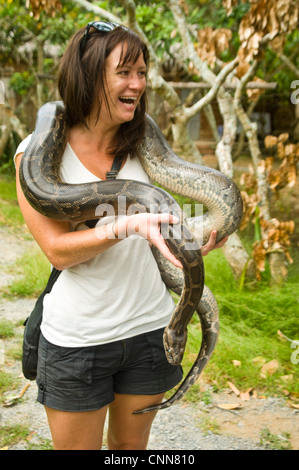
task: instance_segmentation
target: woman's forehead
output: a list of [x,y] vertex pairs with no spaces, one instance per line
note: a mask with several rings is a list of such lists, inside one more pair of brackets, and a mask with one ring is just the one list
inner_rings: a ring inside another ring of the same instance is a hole
[[137,62],[141,62],[146,66],[143,55],[143,51],[135,43],[135,47],[131,47],[127,42],[121,42],[115,46],[115,47],[111,52],[107,58],[106,61],[112,65],[116,68],[125,65],[130,64],[134,64]]

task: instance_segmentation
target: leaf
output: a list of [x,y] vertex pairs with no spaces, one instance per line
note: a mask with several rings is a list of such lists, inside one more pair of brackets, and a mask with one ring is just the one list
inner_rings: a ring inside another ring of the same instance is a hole
[[240,391],[238,389],[232,382],[228,381],[227,383],[230,389],[238,396],[240,395]]
[[241,365],[241,361],[237,360],[232,360],[233,365],[236,367],[242,366]]
[[260,376],[263,378],[267,378],[267,376],[271,376],[276,372],[279,367],[279,364],[277,360],[275,359],[272,360],[264,364],[261,369]]
[[298,409],[299,411],[299,404],[295,404],[291,402],[288,402],[288,404],[291,408]]
[[[241,44],[238,54],[240,61],[240,65],[237,72],[239,75],[242,64],[248,64],[255,58],[262,59],[264,55],[263,47],[261,47],[263,43],[263,39],[267,38],[271,43],[277,53],[282,52],[286,39],[287,35],[297,28],[299,12],[298,1],[284,0],[250,0],[250,10],[243,16],[239,29],[239,36]],[[235,4],[235,0],[224,0],[224,5],[230,15]]]
[[221,404],[217,404],[217,407],[221,409],[228,410],[232,410],[240,408],[242,408],[242,404],[240,403],[236,404],[230,403],[225,403]]
[[285,342],[286,341],[292,342],[292,340],[285,335],[279,330],[277,330],[277,334],[281,340],[281,341]]
[[249,401],[250,399],[250,392],[254,389],[251,387],[249,388],[245,391],[240,393],[240,398],[244,401]]
[[269,135],[265,137],[265,147],[268,148],[274,147],[277,143],[277,139],[278,140],[276,136]]
[[280,377],[283,381],[287,383],[288,382],[289,382],[293,380],[293,374],[287,374],[289,375],[285,375]]
[[8,398],[8,400],[4,402],[3,407],[9,407],[13,406],[19,402],[28,388],[29,388],[30,384],[31,383],[27,383],[23,389],[22,390],[20,394],[16,396],[12,396]]

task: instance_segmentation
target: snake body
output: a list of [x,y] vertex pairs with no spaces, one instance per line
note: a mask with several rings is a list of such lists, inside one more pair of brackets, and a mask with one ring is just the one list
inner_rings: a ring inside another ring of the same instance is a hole
[[[163,279],[168,288],[180,295],[180,299],[168,325],[165,329],[163,338],[166,357],[171,364],[176,365],[181,364],[187,339],[187,327],[196,309],[199,316],[202,328],[202,341],[201,348],[195,363],[178,389],[171,398],[158,405],[134,412],[141,413],[166,408],[181,398],[196,380],[209,359],[216,345],[219,330],[218,309],[214,296],[204,284],[204,269],[200,246],[207,240],[212,229],[218,230],[218,240],[234,232],[239,226],[242,215],[242,202],[239,190],[233,182],[218,171],[192,164],[178,157],[169,146],[156,124],[147,116],[146,132],[139,149],[141,163],[148,176],[170,190],[192,198],[207,206],[208,212],[202,217],[188,219],[174,198],[161,188],[148,184],[135,181],[118,179],[82,184],[68,184],[61,181],[59,174],[59,166],[66,144],[66,127],[62,102],[52,102],[42,106],[38,113],[36,128],[22,158],[20,168],[20,181],[24,194],[29,202],[37,211],[50,218],[65,221],[83,221],[97,218],[96,211],[99,204],[108,204],[119,211],[119,197],[125,197],[126,205],[125,212],[134,205],[135,211],[159,212],[170,212],[180,218],[180,223],[169,227],[162,224],[161,231],[169,248],[184,266],[182,271],[165,259],[157,249],[152,249]],[[197,236],[202,229],[202,237]]]

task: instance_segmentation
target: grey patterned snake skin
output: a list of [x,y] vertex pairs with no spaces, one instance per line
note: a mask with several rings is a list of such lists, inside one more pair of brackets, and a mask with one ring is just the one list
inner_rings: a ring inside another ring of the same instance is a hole
[[96,219],[96,208],[101,204],[108,204],[119,210],[118,197],[125,196],[127,208],[135,208],[137,212],[171,213],[179,217],[180,223],[170,226],[162,224],[161,231],[170,250],[182,262],[183,270],[177,268],[163,257],[161,253],[154,247],[153,252],[163,280],[168,288],[181,296],[169,323],[165,329],[163,338],[166,357],[171,364],[176,365],[181,364],[187,339],[187,326],[196,310],[202,326],[202,344],[195,363],[173,396],[160,404],[134,412],[141,413],[167,408],[182,397],[197,379],[210,358],[217,342],[219,330],[219,318],[217,304],[213,295],[204,284],[204,267],[200,248],[209,238],[212,229],[217,230],[217,241],[234,232],[239,227],[243,210],[242,201],[239,190],[233,182],[219,171],[189,163],[176,155],[169,146],[156,124],[147,116],[146,132],[139,149],[141,164],[150,178],[169,190],[200,202],[208,209],[204,216],[188,219],[174,198],[161,188],[136,181],[120,179],[81,184],[67,184],[60,180],[59,166],[66,144],[66,127],[62,102],[54,102],[43,105],[38,113],[35,131],[21,161],[20,170],[20,182],[24,193],[29,203],[39,212],[48,217],[63,221],[81,221]]

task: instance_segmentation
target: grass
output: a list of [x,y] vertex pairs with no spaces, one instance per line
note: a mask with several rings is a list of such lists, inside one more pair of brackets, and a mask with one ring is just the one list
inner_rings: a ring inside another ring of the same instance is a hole
[[16,379],[10,374],[1,370],[1,367],[0,370],[0,395],[1,397],[0,402],[4,401],[4,393],[7,391],[12,389],[16,387]]
[[12,322],[5,320],[0,320],[0,339],[4,339],[13,337],[14,335],[14,325]]
[[282,432],[281,435],[275,435],[270,432],[269,429],[265,428],[261,430],[260,437],[260,445],[266,447],[271,450],[292,450],[292,447],[289,441],[290,437],[289,433]]
[[6,447],[7,446],[11,446],[17,443],[21,440],[23,440],[27,438],[30,433],[30,431],[26,426],[18,424],[19,425],[5,426],[1,426],[0,429],[0,448],[2,449]]
[[31,251],[25,254],[20,258],[10,267],[10,271],[16,274],[16,278],[7,289],[4,289],[4,295],[6,298],[21,297],[37,297],[44,288],[47,282],[50,272],[50,265],[44,254],[37,248],[33,252]]
[[14,230],[18,229],[24,225],[23,217],[22,217],[17,201],[15,180],[13,178],[9,177],[0,176],[0,226],[8,226]]
[[[292,364],[291,357],[293,350],[289,341],[283,340],[277,331],[280,331],[293,340],[299,339],[298,320],[299,285],[296,270],[290,271],[290,280],[282,287],[273,287],[266,283],[256,283],[247,288],[240,290],[222,253],[216,251],[210,253],[205,259],[206,283],[211,289],[217,300],[220,312],[220,331],[219,340],[213,355],[204,372],[205,379],[212,385],[214,390],[219,390],[227,386],[227,380],[232,381],[241,391],[252,387],[265,393],[285,396],[286,392],[295,394],[299,397],[298,370],[298,364]],[[188,342],[184,362],[186,372],[189,370],[196,356],[201,339],[201,328],[195,315],[189,327]],[[279,367],[273,374],[264,378],[260,376],[262,364],[274,359],[278,361]],[[200,394],[198,385],[193,387],[187,396],[188,400],[196,400]],[[232,361],[240,361],[240,366],[236,367]]]
[[[35,250],[25,253],[21,258],[17,259],[15,263],[9,267],[7,272],[12,272],[16,275],[16,279],[12,282],[8,288],[2,289],[2,295],[7,298],[20,297],[37,297],[46,284],[50,270],[50,266],[46,258],[38,247]],[[24,221],[18,205],[14,178],[2,175],[0,178],[0,226],[4,226],[12,231],[25,238],[28,237],[28,233],[24,228]]]

